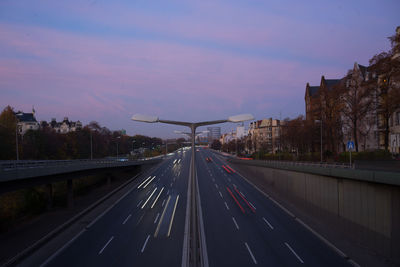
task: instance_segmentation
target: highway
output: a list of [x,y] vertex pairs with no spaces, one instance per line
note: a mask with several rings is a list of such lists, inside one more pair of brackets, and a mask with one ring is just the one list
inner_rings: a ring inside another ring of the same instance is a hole
[[190,152],[181,152],[163,162],[160,166],[147,176],[142,178],[138,185],[116,205],[95,222],[85,231],[41,265],[43,266],[171,266],[180,266],[182,260],[183,240],[185,221],[187,185],[188,181],[190,161]]
[[[210,266],[302,266],[350,266],[347,262],[286,213],[274,203],[245,180],[220,156],[207,149],[199,149],[196,160],[200,193],[206,236],[208,260]],[[211,158],[211,162],[206,161],[206,157]]]
[[[197,174],[201,203],[201,208],[209,266],[349,266],[347,262],[281,209],[272,201],[242,178],[221,156],[207,149],[197,147],[196,158]],[[187,150],[183,152],[178,152],[164,160],[157,168],[145,176],[140,177],[135,187],[117,204],[92,223],[82,232],[44,262],[41,266],[182,266],[188,183],[191,151]],[[211,157],[211,162],[205,159]]]

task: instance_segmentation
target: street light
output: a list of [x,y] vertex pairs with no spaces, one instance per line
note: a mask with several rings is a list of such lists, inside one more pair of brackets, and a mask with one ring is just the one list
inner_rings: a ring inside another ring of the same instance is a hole
[[189,183],[189,189],[191,193],[191,199],[188,199],[189,203],[191,207],[190,212],[190,240],[192,251],[192,255],[188,258],[195,262],[191,263],[196,266],[199,255],[197,250],[198,248],[198,239],[197,232],[198,234],[197,217],[198,219],[197,199],[196,195],[197,189],[197,181],[195,167],[195,144],[196,128],[207,125],[218,124],[227,122],[231,122],[235,123],[242,122],[249,120],[253,120],[255,118],[250,114],[244,114],[232,116],[226,119],[210,121],[199,122],[195,123],[189,122],[176,121],[159,119],[159,117],[155,116],[151,116],[139,114],[134,114],[131,119],[134,121],[137,121],[149,123],[154,123],[159,122],[161,123],[179,125],[189,127],[191,130],[191,144],[192,151],[191,166],[191,173]]
[[119,157],[119,146],[118,139],[122,139],[121,138],[119,135],[116,139],[118,140],[116,140],[117,146],[117,161]]
[[315,120],[315,122],[319,122],[320,124],[320,160],[322,164],[323,158],[323,154],[322,149],[323,151],[322,134],[322,119],[320,120]]

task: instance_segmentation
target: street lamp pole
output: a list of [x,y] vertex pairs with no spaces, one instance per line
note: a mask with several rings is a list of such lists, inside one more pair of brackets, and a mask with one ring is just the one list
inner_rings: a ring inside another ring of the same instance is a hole
[[171,124],[189,127],[191,130],[191,138],[192,136],[191,144],[192,148],[191,169],[191,173],[189,183],[189,192],[191,192],[191,197],[188,199],[190,207],[189,235],[188,238],[190,243],[189,247],[189,251],[187,251],[187,260],[190,266],[202,266],[208,260],[203,258],[200,252],[202,246],[199,237],[200,232],[199,231],[198,220],[199,212],[198,208],[199,206],[197,194],[198,191],[197,186],[197,181],[195,165],[195,146],[196,128],[202,126],[230,122],[236,123],[254,119],[254,117],[250,114],[245,114],[229,117],[228,119],[211,121],[207,121],[195,123],[178,121],[164,120],[158,118],[158,117],[134,114],[131,119],[135,121],[154,123],[158,122],[162,123]]
[[91,161],[93,158],[93,152],[92,137],[92,130],[90,130],[90,145],[91,157]]
[[18,136],[18,122],[16,125],[16,134],[15,132],[16,140],[16,160],[19,161],[19,151]]
[[322,149],[323,151],[323,147],[322,140],[323,142],[322,137],[322,119],[321,117],[320,124],[320,146],[321,146],[320,148],[321,152],[320,150],[321,164],[323,161],[323,154]]

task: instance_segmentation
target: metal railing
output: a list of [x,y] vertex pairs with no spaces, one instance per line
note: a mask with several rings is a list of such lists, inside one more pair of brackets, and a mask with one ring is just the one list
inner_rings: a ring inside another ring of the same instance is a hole
[[[134,162],[132,161],[125,161],[109,159],[101,159],[95,160],[83,159],[81,160],[30,160],[8,161],[0,161],[0,171],[11,171],[16,169],[20,170],[24,169],[41,168],[64,166],[62,167],[68,166],[75,165],[73,166],[82,165],[92,165],[109,164],[113,164],[117,162],[129,164]],[[136,162],[138,161],[133,161]]]
[[354,164],[350,165],[349,163],[339,163],[335,162],[331,163],[325,162],[311,162],[293,161],[289,161],[265,160],[261,160],[269,164],[283,165],[288,166],[311,166],[315,167],[332,168],[355,169],[354,168]]

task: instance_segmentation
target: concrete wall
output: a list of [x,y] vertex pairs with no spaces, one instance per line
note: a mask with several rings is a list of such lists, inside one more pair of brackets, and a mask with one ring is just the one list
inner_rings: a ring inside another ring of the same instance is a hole
[[321,229],[325,228],[329,231],[333,231],[339,237],[359,246],[365,247],[399,264],[400,261],[400,186],[338,177],[273,168],[256,166],[248,161],[232,161],[238,170],[264,191],[286,200],[303,214],[313,220],[321,224]]

